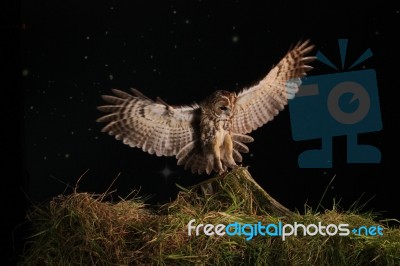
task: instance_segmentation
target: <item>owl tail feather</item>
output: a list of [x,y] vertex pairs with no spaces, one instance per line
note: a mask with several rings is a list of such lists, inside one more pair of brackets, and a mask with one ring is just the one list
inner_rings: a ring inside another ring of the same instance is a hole
[[205,172],[209,175],[213,169],[213,165],[209,165],[207,160],[203,155],[200,150],[195,149],[185,157],[182,161],[178,161],[178,165],[184,165],[184,169],[186,170],[190,168],[191,172],[194,173],[201,174]]
[[198,140],[196,140],[191,142],[186,145],[178,152],[176,156],[178,165],[184,165],[185,170],[190,169],[192,173],[201,174],[205,172],[208,174],[210,174],[214,167],[214,165],[208,162],[207,158],[205,158],[201,150],[198,146]]
[[[220,163],[215,158],[212,154],[205,156],[202,151],[198,145],[198,141],[196,140],[189,143],[180,150],[176,156],[178,160],[177,165],[184,165],[184,170],[190,169],[192,173],[203,174],[204,172],[211,175],[211,171],[220,172],[219,165],[221,164],[222,170],[225,171],[229,167],[234,167],[226,159],[222,158]],[[242,157],[241,152],[244,153],[248,152],[248,147],[241,142],[250,142],[252,138],[245,135],[241,135],[246,137],[238,138],[234,138],[233,143],[233,153],[232,155],[235,162],[242,162]]]

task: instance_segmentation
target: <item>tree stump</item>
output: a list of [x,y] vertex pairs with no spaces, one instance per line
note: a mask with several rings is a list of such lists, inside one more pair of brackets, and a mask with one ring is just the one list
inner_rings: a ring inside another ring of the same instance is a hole
[[267,213],[273,216],[290,218],[297,215],[281,204],[266,192],[252,177],[246,167],[239,167],[221,176],[217,176],[190,187],[190,190],[199,194],[208,199],[212,197],[221,201],[238,200],[243,200],[243,204],[247,205],[246,208],[251,214]]

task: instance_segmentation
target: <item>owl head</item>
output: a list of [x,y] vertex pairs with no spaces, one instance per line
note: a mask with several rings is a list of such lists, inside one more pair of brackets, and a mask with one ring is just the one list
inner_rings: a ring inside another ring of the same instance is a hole
[[220,90],[218,90],[209,96],[204,103],[208,109],[206,110],[210,110],[212,115],[222,120],[226,120],[231,118],[233,115],[234,106],[236,102],[236,94],[232,92]]

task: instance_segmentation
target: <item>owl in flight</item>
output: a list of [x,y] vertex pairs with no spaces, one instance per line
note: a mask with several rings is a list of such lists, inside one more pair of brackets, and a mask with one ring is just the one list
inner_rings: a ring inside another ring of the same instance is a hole
[[101,106],[97,109],[108,114],[101,117],[96,121],[106,123],[102,131],[114,136],[118,140],[131,147],[137,147],[148,153],[160,156],[176,156],[178,166],[183,164],[185,169],[190,169],[194,173],[200,174],[205,172],[209,174],[214,171],[220,174],[224,172],[229,168],[235,168],[242,160],[242,153],[246,153],[250,150],[244,143],[252,142],[253,138],[247,134],[270,121],[274,118],[295,95],[299,88],[301,80],[312,67],[307,65],[316,58],[307,55],[314,47],[307,41],[296,44],[267,75],[257,84],[238,93],[221,90],[216,91],[200,103],[182,106],[171,106],[158,97],[155,102],[135,89],[131,89],[131,94],[119,90],[113,89],[114,96],[106,95],[101,96],[109,104]]

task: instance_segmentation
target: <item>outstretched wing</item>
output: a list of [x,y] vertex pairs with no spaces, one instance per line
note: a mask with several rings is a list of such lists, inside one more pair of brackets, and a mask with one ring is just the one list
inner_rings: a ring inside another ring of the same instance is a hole
[[135,89],[131,89],[133,95],[119,90],[113,89],[114,96],[104,95],[101,97],[110,105],[98,106],[99,111],[110,113],[100,118],[96,121],[108,123],[101,131],[106,132],[129,146],[141,148],[143,151],[160,156],[174,156],[183,148],[197,139],[196,120],[198,116],[199,109],[198,105],[173,107],[158,98],[156,102],[148,98]]
[[260,81],[257,85],[244,90],[238,94],[233,117],[232,131],[241,134],[246,134],[256,129],[271,120],[282,110],[287,103],[288,99],[292,99],[297,92],[301,83],[300,78],[306,75],[306,72],[313,68],[305,64],[315,60],[314,56],[306,56],[312,49],[314,45],[310,45],[308,40],[299,43],[285,55],[283,59],[274,67],[270,71],[265,78]]

